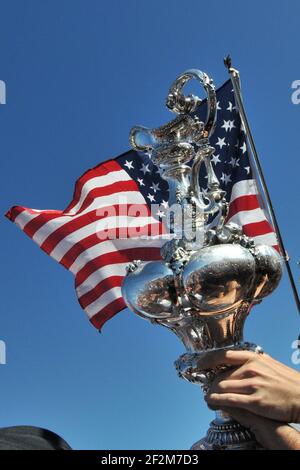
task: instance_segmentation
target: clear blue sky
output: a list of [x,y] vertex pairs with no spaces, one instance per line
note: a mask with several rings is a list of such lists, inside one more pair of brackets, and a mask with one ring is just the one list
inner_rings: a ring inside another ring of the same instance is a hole
[[[245,103],[270,190],[295,274],[298,279],[299,241],[299,172],[300,142],[299,135],[300,107],[291,103],[291,83],[300,77],[299,56],[299,2],[225,1],[205,2],[201,0],[172,1],[30,0],[0,0],[0,79],[7,83],[7,104],[0,107],[1,214],[14,204],[22,204],[28,207],[62,209],[69,203],[76,178],[89,167],[127,150],[129,129],[136,124],[156,126],[171,118],[163,104],[169,86],[176,76],[187,68],[199,68],[210,73],[218,86],[228,78],[221,60],[229,51],[241,73]],[[76,449],[166,449],[187,448],[204,434],[213,415],[206,407],[199,388],[177,378],[172,362],[183,352],[183,346],[169,331],[151,325],[126,310],[106,324],[101,335],[90,325],[76,300],[72,275],[42,252],[36,245],[11,223],[1,217],[1,303],[0,338],[7,342],[7,365],[0,365],[0,426],[27,424],[43,426],[59,433]],[[278,290],[253,311],[246,325],[246,339],[258,342],[273,356],[291,365],[291,343],[300,333],[300,324],[286,275]]]

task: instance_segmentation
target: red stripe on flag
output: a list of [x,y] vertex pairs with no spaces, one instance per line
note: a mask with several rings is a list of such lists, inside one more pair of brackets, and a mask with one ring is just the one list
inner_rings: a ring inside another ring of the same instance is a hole
[[134,259],[140,259],[144,261],[148,261],[157,260],[161,259],[160,252],[160,248],[132,248],[109,253],[101,255],[86,263],[86,265],[76,274],[75,281],[75,286],[77,287],[81,284],[94,272],[103,266],[121,263],[131,262]]
[[62,215],[62,212],[57,213],[49,211],[44,211],[35,218],[27,223],[23,229],[23,230],[28,236],[32,238],[37,231],[46,223]]
[[81,208],[75,213],[78,214],[84,210],[93,202],[95,198],[106,196],[113,194],[117,195],[119,193],[131,191],[139,192],[137,186],[136,182],[132,180],[126,181],[119,181],[106,186],[95,188],[89,191],[82,203]]
[[[39,229],[46,223],[56,218],[68,216],[68,214],[65,214],[61,211],[44,211],[35,218],[27,223],[23,229],[23,230],[28,236],[32,238]],[[95,200],[93,196],[91,200],[87,201],[91,194],[97,192],[101,196],[112,194],[116,192],[116,188],[118,188],[118,191],[136,191],[136,183],[133,181],[127,181],[129,182],[115,183],[115,184],[93,190],[88,194],[83,205],[78,213],[82,211]],[[70,222],[66,222],[63,226],[58,228],[63,230],[68,223],[72,223],[76,224],[77,218],[72,221],[72,215],[70,215]],[[83,215],[88,221],[89,217],[88,214]],[[44,251],[48,252],[46,247]],[[74,214],[73,217],[77,215],[78,214]],[[50,235],[48,238],[52,236]]]
[[[117,217],[128,214],[128,209],[133,205],[122,204],[124,205],[112,205],[104,207],[100,207],[94,210],[70,220],[70,221],[65,223],[50,234],[45,240],[41,246],[41,249],[45,251],[48,254],[50,254],[57,244],[67,236],[79,229],[89,225],[91,223],[98,221],[110,216],[114,216]],[[149,216],[151,215],[149,207],[145,204],[143,205],[141,204],[140,210],[145,213],[145,216]],[[109,238],[109,233],[110,229],[107,229],[107,238]],[[110,232],[114,233],[112,228]],[[137,217],[140,214],[136,214]]]
[[[25,212],[31,214],[36,215],[40,214],[40,211],[28,208],[21,206],[14,206],[8,210],[5,215],[10,221],[14,222],[17,217],[22,213]],[[51,214],[61,215],[63,211],[55,210],[49,210],[45,211],[42,211]]]
[[82,189],[85,183],[94,177],[106,175],[113,171],[117,171],[122,170],[121,166],[117,162],[113,160],[109,160],[104,163],[101,163],[95,167],[88,170],[76,181],[75,187],[72,201],[64,211],[64,212],[68,212],[79,202],[81,195]]
[[114,316],[126,307],[126,305],[123,299],[122,298],[118,298],[112,302],[107,306],[101,310],[90,319],[90,322],[100,331],[105,322],[112,318]]
[[[79,255],[86,250],[92,247],[109,239],[107,231],[99,231],[79,241],[72,246],[65,254],[59,262],[68,270],[76,260]],[[157,224],[148,224],[143,227],[143,234],[150,236],[151,234],[160,235],[165,234],[165,228],[163,224],[158,222]],[[115,239],[121,239],[123,234],[127,231],[127,227],[118,227],[115,231]]]
[[16,218],[19,214],[25,210],[25,208],[20,206],[14,206],[8,210],[5,215],[10,221],[14,222]]
[[250,237],[253,237],[262,235],[273,232],[273,230],[270,224],[267,220],[259,222],[253,223],[243,225],[243,230],[246,235]]
[[115,287],[120,287],[122,283],[124,277],[122,276],[111,276],[101,281],[90,291],[86,293],[79,298],[78,299],[80,304],[83,309],[85,308],[100,297],[103,294],[107,291]]
[[244,196],[238,197],[231,202],[229,208],[229,212],[227,217],[226,220],[228,220],[236,214],[241,211],[245,211],[257,209],[260,207],[258,199],[256,195],[246,195]]

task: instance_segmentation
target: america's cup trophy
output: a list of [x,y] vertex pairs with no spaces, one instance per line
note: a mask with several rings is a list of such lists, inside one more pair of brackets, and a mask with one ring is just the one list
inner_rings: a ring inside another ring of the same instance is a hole
[[[214,351],[224,349],[244,349],[262,353],[262,349],[257,345],[243,341],[243,328],[245,320],[252,306],[259,302],[276,288],[282,275],[281,257],[275,249],[266,245],[256,245],[252,239],[243,234],[242,228],[236,224],[226,222],[228,205],[210,161],[215,149],[208,143],[215,127],[217,108],[215,88],[211,79],[199,70],[191,69],[179,76],[170,88],[167,100],[167,107],[178,116],[161,127],[152,130],[138,125],[131,130],[130,139],[132,147],[139,152],[146,152],[161,170],[162,176],[169,184],[169,205],[168,228],[172,238],[167,239],[161,249],[162,260],[143,263],[138,260],[128,266],[122,289],[123,296],[128,307],[139,316],[170,329],[181,339],[187,351],[175,363],[179,376],[193,383],[200,384],[205,393],[215,377],[226,365],[214,369],[205,369],[205,358]],[[193,445],[191,449],[256,449],[258,445],[252,433],[231,418],[224,411],[217,411],[206,436]],[[205,89],[207,96],[207,114],[205,124],[195,115],[201,99],[193,95],[184,96],[183,88],[191,79],[196,79]],[[207,177],[207,191],[202,192],[199,182],[199,171],[203,164]]]

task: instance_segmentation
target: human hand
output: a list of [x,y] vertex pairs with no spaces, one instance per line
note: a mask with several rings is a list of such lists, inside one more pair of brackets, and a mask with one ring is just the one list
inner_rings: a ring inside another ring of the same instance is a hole
[[223,409],[227,407],[243,409],[260,416],[284,422],[300,422],[300,373],[275,360],[266,354],[258,354],[249,351],[225,350],[211,353],[205,361],[205,368],[211,368],[225,364],[232,367],[228,370],[219,374],[210,388],[205,398],[209,406],[214,409]]
[[287,424],[256,415],[248,411],[235,408],[225,408],[224,410],[233,418],[241,424],[251,430],[257,441],[264,449],[273,450],[300,450],[300,433],[296,430]]

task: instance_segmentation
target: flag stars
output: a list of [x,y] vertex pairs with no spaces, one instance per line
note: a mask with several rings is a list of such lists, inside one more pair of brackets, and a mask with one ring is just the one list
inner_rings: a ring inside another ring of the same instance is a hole
[[151,172],[149,168],[149,164],[142,164],[142,168],[141,166],[140,171],[141,171],[145,174],[144,175],[149,172],[149,173]]
[[222,138],[222,139],[218,137],[218,142],[215,144],[217,145],[221,148],[219,149],[222,149],[222,147],[227,145],[225,141],[225,138]]
[[126,159],[126,163],[123,165],[125,166],[129,169],[134,169],[132,161],[127,161]]
[[221,128],[224,128],[226,132],[231,131],[234,127],[235,129],[234,120],[227,120],[229,121],[223,120],[223,126],[222,124]]
[[221,161],[219,157],[221,155],[217,154],[219,155],[213,155],[211,158],[211,160],[214,164],[215,166],[217,163],[221,163]]
[[228,104],[228,106],[226,110],[232,112],[233,110],[237,110],[236,109],[235,105],[234,107],[231,101],[229,101]]
[[234,168],[234,167],[239,166],[239,159],[237,158],[231,157],[229,164],[230,165]]
[[159,210],[156,214],[157,216],[161,218],[165,217],[165,213],[163,211]]
[[155,200],[155,199],[154,195],[151,195],[150,192],[147,196],[150,201],[150,202],[154,202]]
[[217,110],[222,110],[221,106],[220,108],[220,103],[221,102],[217,101]]
[[223,126],[222,124],[221,128],[224,128],[227,133],[230,128],[230,121],[223,120]]
[[246,147],[246,143],[244,142],[242,146],[239,148],[242,150],[243,154],[246,152],[247,148]]
[[234,125],[235,120],[234,122],[234,120],[230,120],[229,123],[230,127],[230,131],[237,126]]
[[151,185],[150,190],[151,188],[154,192],[155,194],[157,191],[161,191],[160,190],[158,182],[156,185],[153,181],[152,187]]
[[169,205],[168,202],[169,201],[162,200],[161,205],[166,209],[167,209]]
[[231,178],[229,174],[228,176],[227,174],[222,172],[221,181],[226,185],[231,182]]
[[145,186],[145,182],[144,184],[143,179],[139,178],[137,178],[137,180],[140,185],[141,186]]
[[246,170],[248,176],[250,173],[250,166],[244,167],[245,171]]

